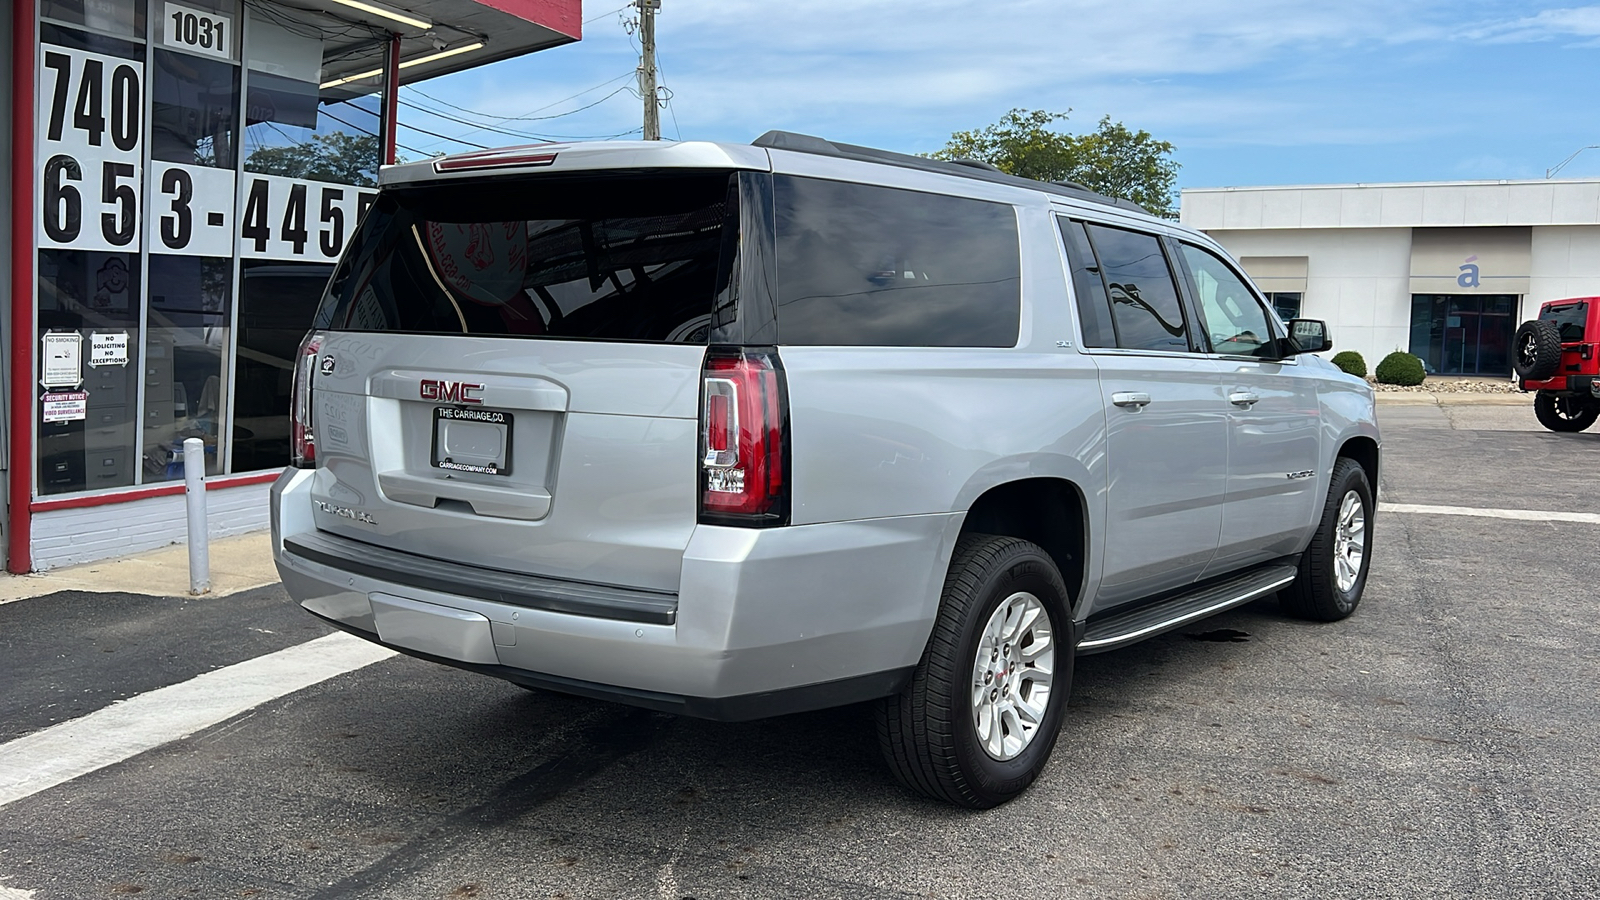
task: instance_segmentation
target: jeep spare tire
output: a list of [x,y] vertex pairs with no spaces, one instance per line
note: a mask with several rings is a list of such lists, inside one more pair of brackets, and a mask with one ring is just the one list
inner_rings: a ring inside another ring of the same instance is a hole
[[1556,322],[1542,320],[1529,320],[1520,326],[1514,337],[1514,368],[1518,377],[1527,380],[1544,380],[1557,373],[1561,356],[1561,340]]

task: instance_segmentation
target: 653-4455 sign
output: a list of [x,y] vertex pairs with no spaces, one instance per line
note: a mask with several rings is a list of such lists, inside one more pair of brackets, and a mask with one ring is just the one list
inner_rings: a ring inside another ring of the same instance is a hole
[[40,53],[37,197],[39,247],[134,252],[143,248],[156,253],[226,257],[234,255],[235,244],[243,258],[328,263],[336,261],[361,215],[376,196],[371,189],[270,175],[247,174],[195,164],[152,160],[146,185],[143,153],[144,63],[46,44]]

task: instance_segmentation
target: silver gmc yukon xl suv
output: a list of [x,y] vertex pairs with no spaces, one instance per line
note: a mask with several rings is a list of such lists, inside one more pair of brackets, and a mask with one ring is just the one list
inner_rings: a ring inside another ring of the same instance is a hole
[[289,594],[328,623],[409,654],[534,687],[712,719],[746,719],[875,700],[884,758],[907,787],[961,805],[988,808],[1022,792],[1044,768],[1062,723],[1077,655],[1112,650],[1272,593],[1297,617],[1336,621],[1355,610],[1368,572],[1380,447],[1371,389],[1312,354],[1331,346],[1322,321],[1281,323],[1225,252],[1206,236],[1073,185],[1029,182],[975,163],[939,162],[773,131],[749,146],[705,143],[548,145],[475,153],[392,167],[331,280],[295,367],[292,466],[271,491],[275,558]]

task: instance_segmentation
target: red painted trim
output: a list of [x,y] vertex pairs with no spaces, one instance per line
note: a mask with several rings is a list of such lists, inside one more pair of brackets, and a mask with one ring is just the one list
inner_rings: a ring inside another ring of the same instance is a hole
[[581,39],[583,19],[581,0],[476,0],[481,4],[544,27],[576,40]]
[[[66,509],[87,508],[119,504],[156,497],[180,495],[186,491],[183,482],[143,487],[123,491],[101,494],[42,499],[32,501],[31,510],[35,512]],[[280,470],[242,475],[208,478],[205,483],[207,490],[220,490],[273,482],[281,475]]]
[[11,249],[10,345],[9,486],[7,569],[16,574],[31,572],[31,507],[33,475],[33,346],[35,342],[34,287],[35,272],[33,204],[35,101],[35,0],[14,0],[12,7],[12,44]]
[[386,56],[386,75],[383,100],[384,111],[380,131],[383,135],[384,152],[384,164],[392,165],[396,163],[396,152],[398,117],[398,93],[400,82],[399,66],[401,53],[401,35],[392,33]]

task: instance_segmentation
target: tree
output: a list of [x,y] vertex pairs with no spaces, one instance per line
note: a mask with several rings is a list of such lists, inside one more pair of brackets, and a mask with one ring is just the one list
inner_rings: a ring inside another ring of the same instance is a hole
[[1174,219],[1173,194],[1179,164],[1171,159],[1175,147],[1169,142],[1156,140],[1146,130],[1131,131],[1122,123],[1103,117],[1094,132],[1077,136],[1052,129],[1052,124],[1068,119],[1069,112],[1054,113],[1013,109],[996,123],[980,129],[953,133],[946,147],[930,155],[939,159],[975,159],[990,163],[1006,173],[1042,181],[1073,181],[1099,193],[1134,201],[1157,215]]
[[341,132],[313,135],[311,140],[303,143],[276,147],[262,147],[251,152],[246,161],[246,171],[366,187],[375,186],[381,150],[378,137],[371,135],[354,136]]

